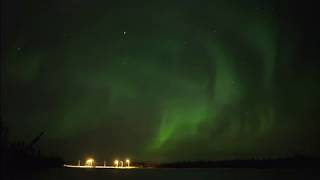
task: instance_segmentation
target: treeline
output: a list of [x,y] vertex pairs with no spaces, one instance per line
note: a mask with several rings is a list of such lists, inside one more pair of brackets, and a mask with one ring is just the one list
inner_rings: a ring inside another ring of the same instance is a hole
[[161,168],[311,168],[320,167],[319,165],[320,161],[320,158],[302,156],[297,156],[285,158],[271,159],[262,159],[240,160],[232,160],[210,161],[193,161],[175,162],[160,164],[159,164],[154,167]]
[[0,130],[1,140],[0,144],[1,162],[1,171],[7,173],[13,172],[17,170],[21,171],[28,170],[34,170],[40,168],[54,167],[58,167],[63,165],[63,159],[56,157],[48,157],[41,154],[39,149],[35,148],[35,144],[39,141],[44,132],[42,132],[30,142],[28,143],[24,141],[18,141],[10,142],[8,139],[8,128],[4,126],[0,119]]

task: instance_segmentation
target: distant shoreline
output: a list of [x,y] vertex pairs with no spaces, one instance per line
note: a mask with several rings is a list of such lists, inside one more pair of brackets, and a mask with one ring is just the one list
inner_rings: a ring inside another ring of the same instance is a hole
[[320,166],[320,158],[310,158],[300,157],[298,158],[291,158],[273,159],[251,160],[231,160],[209,161],[199,161],[183,162],[179,162],[165,163],[156,165],[156,167],[161,168],[319,168]]
[[68,168],[68,166],[72,168],[105,169],[140,169],[157,168],[162,169],[169,168],[173,168],[177,169],[181,168],[254,168],[259,169],[282,168],[320,168],[320,158],[295,157],[291,158],[271,159],[262,159],[256,160],[258,159],[248,160],[230,160],[208,161],[183,161],[179,162],[159,163],[136,162],[132,164],[132,168],[122,167],[124,168],[119,168],[112,166],[101,166],[97,165],[92,167],[88,166],[64,165],[64,167]]

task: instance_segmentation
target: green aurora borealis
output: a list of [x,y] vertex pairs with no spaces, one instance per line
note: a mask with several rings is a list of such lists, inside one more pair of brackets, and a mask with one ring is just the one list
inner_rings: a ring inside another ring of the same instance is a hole
[[316,63],[319,59],[312,31],[295,15],[296,11],[287,8],[288,1],[219,0],[205,1],[148,1],[144,2],[122,1],[113,2],[101,1],[94,2],[61,0],[51,1],[33,0],[29,2],[17,0],[6,3],[4,52],[2,66],[3,121],[9,128],[11,137],[28,141],[42,131],[47,132],[39,144],[44,153],[60,155],[71,160],[83,158],[89,155],[102,159],[131,156],[133,159],[163,161],[174,160],[192,160],[281,156],[288,156],[296,153],[319,155],[320,143],[316,140],[319,135],[319,73]]

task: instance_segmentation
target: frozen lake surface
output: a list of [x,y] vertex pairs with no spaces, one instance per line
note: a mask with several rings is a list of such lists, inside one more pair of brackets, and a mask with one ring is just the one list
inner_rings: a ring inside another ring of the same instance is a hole
[[187,180],[191,179],[208,180],[256,180],[282,180],[286,179],[291,180],[320,179],[320,169],[247,169],[243,168],[233,169],[206,168],[200,169],[133,169],[129,170],[113,169],[83,169],[61,168],[55,169],[48,169],[33,173],[31,179],[36,180],[105,180],[109,179],[114,180],[137,180],[150,179],[155,180],[172,179]]

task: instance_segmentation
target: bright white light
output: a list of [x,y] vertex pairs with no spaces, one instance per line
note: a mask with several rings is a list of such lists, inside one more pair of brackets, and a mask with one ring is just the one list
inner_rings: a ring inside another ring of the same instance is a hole
[[120,161],[116,160],[115,159],[114,164],[117,168],[119,163],[119,162]]
[[85,166],[93,166],[94,160],[95,159],[90,158],[88,159],[87,159],[85,164],[87,165]]

